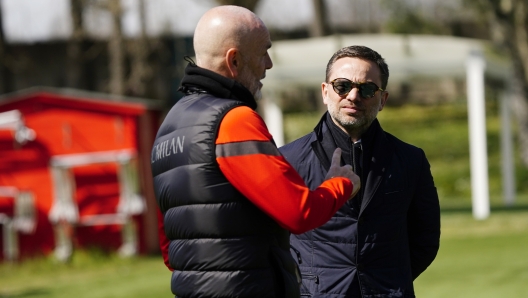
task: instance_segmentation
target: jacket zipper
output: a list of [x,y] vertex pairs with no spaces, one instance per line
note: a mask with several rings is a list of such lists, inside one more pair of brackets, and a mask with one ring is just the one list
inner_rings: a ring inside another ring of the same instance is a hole
[[[356,234],[356,244],[357,242],[356,249],[356,273],[358,280],[359,290],[361,297],[363,297],[362,284],[360,276],[358,272],[358,268],[357,267],[359,259],[359,228],[358,226],[358,231]],[[358,168],[356,162],[356,151],[355,144],[350,140],[352,152],[352,158],[354,170],[358,176],[362,179],[362,175],[363,167],[361,167],[361,171],[357,171]],[[362,187],[357,195],[358,196],[362,196],[363,192],[364,188]],[[359,216],[361,208],[361,204],[360,203],[358,214],[358,222],[359,220]],[[361,144],[360,145],[362,148]],[[357,161],[360,162],[362,161]]]
[[291,245],[290,246],[290,247],[295,253],[297,257],[298,263],[298,264],[302,264],[302,260],[300,252],[295,248]]

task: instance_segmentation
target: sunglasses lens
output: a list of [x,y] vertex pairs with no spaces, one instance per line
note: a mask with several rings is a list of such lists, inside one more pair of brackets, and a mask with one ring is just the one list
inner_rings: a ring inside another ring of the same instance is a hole
[[342,95],[349,93],[352,88],[353,84],[351,81],[344,79],[338,79],[334,81],[333,82],[333,87],[337,94]]
[[379,88],[376,84],[372,82],[364,83],[355,83],[347,79],[337,79],[331,82],[336,93],[342,96],[346,95],[355,87],[357,87],[359,91],[359,95],[364,98],[372,98],[379,89]]
[[378,89],[377,85],[376,85],[373,83],[365,83],[359,85],[359,92],[362,98],[369,98],[373,97],[375,93]]

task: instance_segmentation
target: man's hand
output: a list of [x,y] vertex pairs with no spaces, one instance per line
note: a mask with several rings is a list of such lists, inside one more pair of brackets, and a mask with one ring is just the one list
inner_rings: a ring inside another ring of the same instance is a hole
[[360,177],[352,171],[352,166],[348,165],[340,166],[341,154],[341,149],[337,147],[333,154],[331,165],[325,179],[326,180],[336,177],[344,177],[349,179],[353,184],[353,190],[350,199],[354,197],[358,192],[361,186]]

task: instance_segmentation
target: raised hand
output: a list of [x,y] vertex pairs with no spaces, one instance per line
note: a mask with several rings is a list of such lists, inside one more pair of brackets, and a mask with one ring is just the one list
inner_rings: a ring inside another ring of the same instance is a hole
[[333,154],[332,158],[331,165],[325,179],[326,180],[336,177],[344,177],[349,179],[353,184],[353,190],[350,199],[354,197],[358,192],[361,187],[360,177],[353,172],[351,165],[340,166],[341,154],[342,152],[340,148],[336,148]]

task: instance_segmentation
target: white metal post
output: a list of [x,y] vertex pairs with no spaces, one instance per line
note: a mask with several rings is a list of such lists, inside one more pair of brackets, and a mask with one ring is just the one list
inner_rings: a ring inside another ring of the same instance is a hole
[[282,110],[276,102],[276,93],[268,90],[264,95],[265,98],[260,101],[263,103],[264,113],[264,119],[267,126],[278,148],[284,144],[284,138],[283,117]]
[[466,66],[467,76],[467,96],[468,106],[470,161],[473,215],[475,219],[486,219],[490,214],[488,171],[485,108],[484,78],[485,62],[482,53],[473,50],[468,57]]

